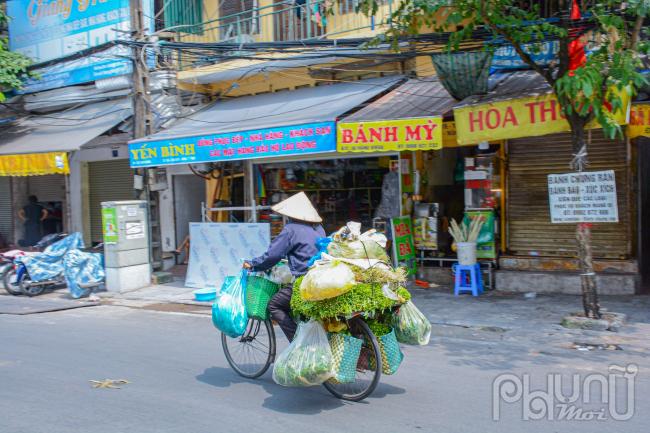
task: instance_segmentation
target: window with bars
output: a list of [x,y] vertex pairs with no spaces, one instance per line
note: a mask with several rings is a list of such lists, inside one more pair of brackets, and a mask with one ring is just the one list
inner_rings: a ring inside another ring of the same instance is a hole
[[164,0],[164,10],[163,12],[165,28],[171,31],[195,34],[203,34],[203,9],[202,0]]

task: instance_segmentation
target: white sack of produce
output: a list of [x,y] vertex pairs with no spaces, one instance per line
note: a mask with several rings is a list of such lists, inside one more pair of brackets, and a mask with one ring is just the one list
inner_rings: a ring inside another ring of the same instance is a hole
[[314,320],[299,323],[295,337],[291,344],[281,353],[275,362],[273,369],[273,380],[281,386],[312,386],[319,385],[334,376],[332,353],[325,331],[320,323]]
[[431,324],[421,311],[410,301],[400,307],[398,311],[393,317],[393,325],[397,339],[400,343],[416,345],[426,345],[429,343],[431,331]]
[[377,259],[384,262],[390,261],[384,248],[377,242],[371,239],[360,240],[348,241],[333,241],[328,246],[328,252],[331,256],[350,259]]
[[330,261],[317,261],[302,280],[300,287],[300,294],[303,299],[309,301],[317,301],[332,298],[348,292],[356,284],[354,272],[344,263],[338,260]]

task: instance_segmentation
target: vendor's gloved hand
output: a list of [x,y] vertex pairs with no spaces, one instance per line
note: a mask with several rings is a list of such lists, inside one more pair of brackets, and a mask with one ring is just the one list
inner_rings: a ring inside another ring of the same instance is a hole
[[242,268],[243,266],[243,268],[248,270],[252,268],[252,265],[248,262],[244,262]]

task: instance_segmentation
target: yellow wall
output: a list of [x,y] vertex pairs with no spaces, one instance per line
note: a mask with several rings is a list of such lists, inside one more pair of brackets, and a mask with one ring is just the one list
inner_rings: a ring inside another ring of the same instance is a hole
[[[179,82],[179,88],[213,94],[226,94],[230,97],[240,96],[316,84],[319,78],[314,78],[314,72],[331,65],[321,65],[310,68],[298,68],[285,71],[248,74],[242,79],[236,81],[238,85],[233,87],[234,80],[217,82],[206,85],[197,85]],[[334,14],[327,16],[327,39],[367,37],[375,36],[387,31],[387,19],[399,3],[399,0],[393,0],[392,4],[381,5],[375,16],[375,25],[373,29],[369,28],[372,19],[360,13],[339,13],[340,9],[338,3],[333,6]],[[423,52],[405,65],[393,64],[382,67],[371,66],[370,69],[385,73],[399,71],[404,72],[403,67],[408,71],[414,71],[419,76],[435,75],[429,52],[442,51],[442,46],[435,49],[423,49],[419,46],[417,50]],[[252,35],[257,42],[269,42],[274,40],[274,25],[277,20],[274,13],[273,0],[258,0],[259,14],[259,34]],[[234,69],[244,66],[251,66],[259,61],[243,60],[224,62],[214,65],[186,70],[179,73],[179,80],[188,80],[206,73]],[[180,40],[196,42],[214,42],[219,40],[219,20],[205,25],[204,35],[183,34]],[[216,20],[219,16],[219,3],[224,0],[204,0],[204,21]],[[346,63],[353,64],[357,59],[341,60],[337,68]],[[292,52],[277,53],[277,57],[284,57]],[[440,14],[440,21],[445,21],[445,11]],[[432,29],[423,29],[424,34]],[[266,53],[267,57],[274,55]],[[348,68],[354,70],[354,65]]]

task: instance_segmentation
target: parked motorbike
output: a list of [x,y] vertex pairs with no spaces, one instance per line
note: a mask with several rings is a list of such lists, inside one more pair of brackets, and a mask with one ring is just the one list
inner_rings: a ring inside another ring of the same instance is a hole
[[64,233],[57,233],[44,236],[39,242],[29,249],[16,249],[0,253],[0,278],[7,292],[13,295],[23,295],[20,285],[20,279],[21,275],[17,272],[17,267],[15,263],[15,259],[20,256],[33,256],[43,251],[49,246],[68,236]]
[[15,296],[24,294],[20,288],[20,283],[17,276],[15,261],[16,257],[24,255],[30,255],[39,254],[36,252],[32,252],[20,250],[11,250],[0,254],[0,274],[5,290],[9,293]]
[[79,298],[87,295],[104,282],[103,254],[95,252],[103,248],[102,244],[92,248],[84,249],[81,233],[74,233],[49,246],[44,252],[31,256],[20,255],[14,260],[15,276],[10,277],[8,284],[17,285],[22,293],[28,296],[35,296],[39,295],[49,288],[53,288],[60,285],[67,285],[73,298]]

